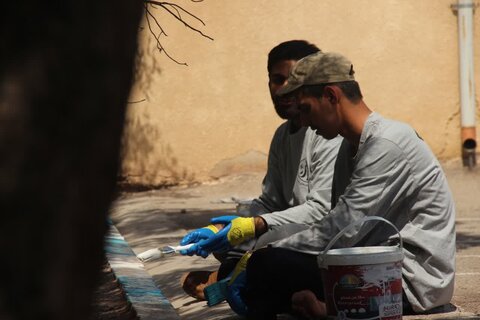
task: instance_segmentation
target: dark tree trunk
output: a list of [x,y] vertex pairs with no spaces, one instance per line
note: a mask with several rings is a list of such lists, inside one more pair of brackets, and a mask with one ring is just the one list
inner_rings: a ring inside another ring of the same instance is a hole
[[0,8],[0,253],[1,260],[0,319],[86,319],[102,259],[103,236],[106,230],[107,211],[113,196],[119,162],[119,151],[126,104],[132,80],[133,61],[137,43],[137,33],[143,5],[140,0],[124,0],[116,1],[92,0],[28,1],[2,1]]

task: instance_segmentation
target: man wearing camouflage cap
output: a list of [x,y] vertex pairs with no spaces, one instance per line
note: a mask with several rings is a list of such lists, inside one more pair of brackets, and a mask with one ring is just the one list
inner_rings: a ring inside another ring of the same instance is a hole
[[[399,305],[403,303],[403,313],[424,312],[448,303],[453,295],[455,269],[455,212],[453,199],[444,174],[440,165],[427,145],[409,125],[385,118],[368,108],[364,101],[358,84],[354,78],[353,64],[341,54],[319,52],[299,60],[292,69],[286,86],[279,91],[278,95],[290,95],[296,98],[302,124],[311,128],[325,138],[330,139],[339,134],[345,138],[336,160],[332,193],[332,209],[325,218],[306,230],[274,243],[267,248],[259,249],[251,255],[246,268],[246,288],[243,295],[249,317],[256,319],[276,319],[276,313],[299,313],[312,320],[326,316],[323,287],[317,257],[340,230],[356,222],[360,224],[365,217],[380,216],[394,224],[402,236],[404,257],[402,270],[403,286],[402,294],[395,298]],[[375,246],[398,240],[398,234],[383,222],[369,222],[342,236],[336,243],[334,247]]]

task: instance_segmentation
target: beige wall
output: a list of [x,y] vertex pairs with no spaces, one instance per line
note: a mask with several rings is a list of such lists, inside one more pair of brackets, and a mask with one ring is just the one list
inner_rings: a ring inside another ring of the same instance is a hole
[[[152,39],[146,30],[142,31],[144,41],[142,45],[144,72],[131,94],[131,101],[147,100],[130,105],[125,138],[124,174],[134,181],[142,183],[162,183],[203,180],[235,171],[264,170],[271,136],[281,121],[274,112],[267,88],[266,56],[269,50],[280,42],[293,39],[306,39],[316,44],[325,51],[337,51],[352,59],[368,107],[386,116],[410,123],[428,143],[439,158],[450,158],[460,155],[459,121],[457,18],[449,7],[454,0],[243,0],[206,0],[200,3],[183,1],[184,7],[203,19],[207,26],[194,25],[216,40],[210,41],[189,30],[169,17],[159,9],[155,11],[167,34],[162,41],[169,54],[189,66],[177,65],[164,55],[154,51]],[[476,89],[480,93],[480,39],[474,38]],[[475,35],[480,34],[479,11],[474,17]]]

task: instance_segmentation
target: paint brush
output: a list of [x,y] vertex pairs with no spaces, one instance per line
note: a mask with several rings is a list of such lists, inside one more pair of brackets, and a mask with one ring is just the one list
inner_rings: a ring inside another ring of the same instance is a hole
[[144,262],[155,260],[163,257],[169,255],[173,255],[177,253],[182,250],[185,250],[189,248],[193,245],[193,244],[194,243],[182,246],[165,246],[160,248],[156,248],[148,250],[137,255],[137,258]]

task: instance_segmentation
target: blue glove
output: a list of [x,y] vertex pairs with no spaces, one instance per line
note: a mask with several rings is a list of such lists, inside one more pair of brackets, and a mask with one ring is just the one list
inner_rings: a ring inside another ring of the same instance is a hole
[[211,224],[223,224],[226,226],[213,236],[207,239],[199,241],[197,250],[203,250],[209,252],[221,252],[226,251],[239,244],[255,236],[255,225],[253,217],[247,217],[247,218],[235,216],[223,216],[211,219]]
[[207,226],[193,231],[184,236],[182,240],[180,241],[180,245],[186,245],[192,243],[196,243],[200,241],[201,240],[207,239],[209,238],[218,232],[218,228],[211,224]]
[[[182,240],[180,241],[180,245],[186,245],[192,243],[198,243],[199,241],[208,239],[214,235],[219,231],[213,224],[207,226],[193,231],[184,236]],[[208,256],[209,252],[198,247],[198,246],[194,245],[188,249],[179,251],[183,255],[188,255],[192,256],[192,255],[196,254],[205,258]]]
[[187,249],[179,251],[181,255],[186,255],[191,256],[195,255],[200,256],[204,258],[207,258],[210,253],[209,251],[204,250],[200,247],[198,246],[198,242]]
[[228,303],[233,311],[242,316],[246,316],[247,312],[247,307],[243,300],[242,296],[245,290],[246,284],[246,267],[251,254],[252,253],[248,252],[243,255],[233,271],[228,286],[226,297]]

